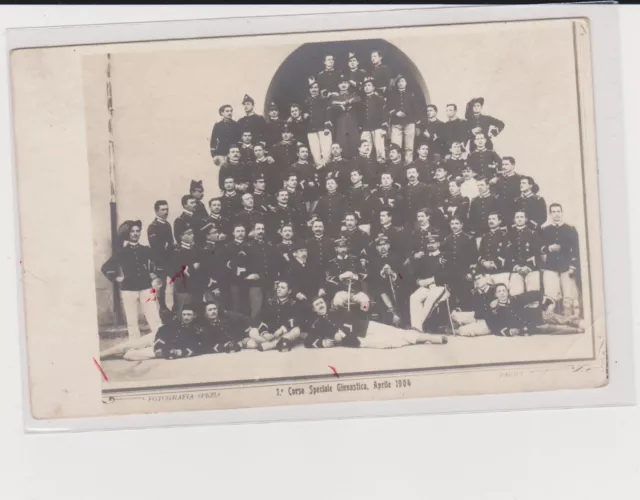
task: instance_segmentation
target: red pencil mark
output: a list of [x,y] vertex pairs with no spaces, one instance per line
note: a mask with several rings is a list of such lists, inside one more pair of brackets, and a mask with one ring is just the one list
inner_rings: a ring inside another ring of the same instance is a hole
[[329,365],[327,366],[332,370],[335,375],[335,376],[339,378],[339,375],[337,371],[333,366]]
[[106,374],[103,369],[95,358],[94,356],[93,361],[95,365],[103,376],[104,380],[108,382],[108,378]]
[[179,277],[181,276],[183,280],[183,283],[186,289],[186,276],[185,271],[187,267],[183,265],[178,273],[174,274],[170,279],[168,284],[174,284],[175,280]]
[[399,278],[402,279],[403,279],[401,274],[399,272],[398,274]]

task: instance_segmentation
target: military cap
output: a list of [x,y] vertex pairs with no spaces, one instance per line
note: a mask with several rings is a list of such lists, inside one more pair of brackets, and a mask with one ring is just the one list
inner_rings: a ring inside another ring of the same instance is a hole
[[317,83],[316,78],[312,76],[308,78],[308,84],[310,87]]
[[190,192],[196,189],[204,190],[203,186],[203,182],[202,180],[198,181],[192,180],[190,184]]
[[268,108],[269,112],[271,110],[278,110],[278,107],[275,102],[273,102],[273,101],[269,103]]
[[348,55],[348,60],[353,59],[357,59],[357,58],[354,52],[349,52]]
[[473,98],[470,102],[471,106],[472,106],[476,103],[478,103],[483,106],[484,106],[485,100],[483,97],[475,97],[477,98]]
[[283,123],[281,127],[281,133],[287,132],[291,132],[289,125],[287,123]]
[[366,76],[363,80],[363,84],[365,84],[369,82],[374,82],[374,78],[371,76]]
[[402,151],[401,147],[394,143],[393,143],[389,146],[389,150],[396,150],[398,152],[402,152]]
[[255,104],[255,101],[249,95],[245,94],[242,101],[242,104],[248,103]]
[[404,74],[400,73],[396,76],[396,81],[399,81],[401,79],[405,79],[406,81],[406,78]]
[[385,235],[381,233],[376,237],[375,242],[377,246],[388,244],[389,244],[389,238]]
[[348,244],[347,238],[346,237],[341,235],[341,236],[335,239],[334,240],[334,246],[338,247],[339,246],[347,246]]
[[426,238],[427,242],[433,242],[438,243],[440,242],[440,238],[438,234],[434,232],[433,233],[429,233]]
[[346,74],[342,73],[341,75],[340,73],[339,83],[348,82],[349,84],[349,78]]
[[302,249],[306,249],[308,248],[306,242],[302,239],[296,239],[298,240],[294,241],[291,247],[291,252],[295,252]]
[[261,173],[255,173],[253,176],[253,182],[256,182],[260,180],[266,180],[264,173],[260,172]]

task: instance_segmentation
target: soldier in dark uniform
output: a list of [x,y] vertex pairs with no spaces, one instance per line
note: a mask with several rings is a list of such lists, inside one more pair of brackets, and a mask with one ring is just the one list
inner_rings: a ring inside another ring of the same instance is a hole
[[446,261],[446,269],[448,277],[448,283],[455,307],[459,307],[463,310],[469,310],[471,298],[470,296],[472,283],[472,277],[478,262],[478,247],[473,237],[463,231],[463,222],[453,217],[450,221],[450,225],[452,233],[443,239],[442,252]]
[[222,205],[222,215],[230,219],[238,212],[242,209],[242,194],[236,190],[237,183],[234,177],[228,174],[223,181],[223,192],[220,198]]
[[196,181],[192,180],[190,184],[190,189],[189,191],[190,195],[194,197],[196,201],[196,206],[194,212],[194,217],[202,221],[206,220],[208,213],[204,204],[202,200],[204,197],[204,190],[202,181]]
[[509,286],[509,293],[515,296],[527,291],[536,291],[540,290],[540,270],[541,249],[542,245],[538,233],[530,228],[527,223],[527,217],[525,211],[517,210],[514,216],[514,223],[509,234],[509,248],[511,259],[511,272]]
[[264,303],[273,293],[273,283],[279,276],[280,268],[279,270],[280,260],[279,255],[276,249],[272,244],[265,240],[266,227],[264,222],[257,221],[251,229],[252,239],[249,243],[249,255],[251,262],[252,272],[258,275],[258,279],[251,281],[250,286],[250,293],[254,298],[254,302],[251,307],[251,319],[256,318],[259,314]]
[[[195,322],[196,313],[193,306],[185,306],[178,314],[178,319],[162,326],[158,331],[155,337],[153,348],[154,358],[171,359],[186,358],[204,354],[206,349],[203,343],[202,329]],[[134,359],[131,355],[131,353],[127,353],[127,359]]]
[[240,162],[244,165],[251,165],[255,160],[254,146],[252,134],[251,130],[242,130],[241,135],[241,140],[239,144],[238,144],[240,152]]
[[147,232],[149,245],[152,252],[152,257],[156,267],[156,274],[163,284],[157,292],[158,303],[160,307],[160,312],[165,313],[171,308],[167,303],[166,299],[169,297],[171,306],[173,302],[172,287],[167,291],[167,286],[169,274],[169,268],[171,260],[171,255],[175,246],[171,225],[167,220],[169,212],[168,202],[165,200],[159,200],[154,203],[155,219],[149,224]]
[[302,114],[301,106],[296,103],[292,103],[290,107],[290,115],[286,122],[293,134],[294,139],[296,143],[308,145],[307,132],[307,127]]
[[[439,304],[448,299],[449,293],[446,288],[448,281],[447,259],[439,249],[440,244],[438,235],[432,234],[426,238],[426,248],[423,256],[415,261],[413,277],[418,288],[411,294],[409,301],[411,327],[420,332],[424,332],[425,324]],[[441,317],[432,318],[427,329],[435,329],[441,326]]]
[[427,208],[422,208],[417,210],[416,219],[417,219],[417,223],[411,234],[410,241],[411,241],[410,248],[412,260],[417,260],[423,257],[425,253],[429,239],[431,236],[440,234],[438,228],[433,225],[430,220],[431,216],[431,211]]
[[363,291],[363,285],[367,275],[359,257],[350,254],[347,240],[343,235],[334,241],[335,247],[336,257],[330,261],[326,273],[326,284],[333,296],[332,303],[334,307],[350,309],[351,304],[357,304],[362,312],[366,314],[370,309],[370,299]]
[[255,209],[255,207],[253,195],[249,193],[242,194],[242,202],[243,210],[242,210],[235,214],[234,221],[235,224],[242,224],[245,228],[246,233],[250,235],[250,233],[257,222],[265,223],[266,215],[263,211]]
[[[254,310],[259,310],[259,306],[258,302],[262,300],[262,294],[259,287],[250,287],[252,281],[256,281],[260,279],[259,275],[252,270],[255,264],[251,258],[251,252],[250,245],[246,240],[246,232],[244,226],[240,224],[236,224],[233,228],[233,240],[225,247],[225,251],[223,256],[226,270],[226,282],[229,283],[231,291],[232,309],[236,312],[250,316]],[[250,288],[253,292],[253,296],[248,295]]]
[[174,221],[173,233],[177,244],[179,245],[181,240],[181,235],[186,229],[190,228],[199,230],[201,226],[202,222],[200,219],[196,219],[194,215],[196,204],[196,199],[191,195],[184,195],[181,200],[183,211]]
[[547,209],[545,199],[537,194],[539,191],[539,187],[535,182],[533,178],[528,176],[523,176],[520,181],[520,187],[521,195],[515,199],[514,205],[516,211],[521,210],[525,212],[529,221],[535,227],[538,231],[547,219]]
[[420,131],[421,141],[426,141],[429,146],[429,158],[437,162],[445,156],[447,150],[446,145],[446,141],[444,123],[437,118],[438,108],[433,103],[426,106],[426,117],[418,122],[417,126]]
[[231,221],[229,218],[223,215],[223,202],[221,197],[211,198],[209,202],[210,213],[208,218],[206,219],[205,224],[212,222],[216,224],[222,240],[229,238],[232,232]]
[[358,218],[360,227],[366,232],[370,233],[370,227],[372,222],[371,215],[371,205],[369,201],[371,191],[368,185],[363,184],[363,176],[360,170],[355,167],[351,169],[351,186],[348,191],[347,198],[350,210],[356,214]]
[[359,154],[352,162],[353,167],[358,168],[363,175],[363,181],[370,186],[374,187],[378,185],[380,181],[380,174],[381,170],[375,160],[371,158],[371,144],[366,140],[360,140]]
[[418,172],[415,167],[409,166],[406,171],[408,182],[402,187],[401,192],[403,203],[403,209],[401,212],[404,218],[406,228],[410,229],[414,226],[416,219],[416,215],[419,209],[430,206],[428,189],[425,183],[419,181]]
[[378,234],[380,228],[379,217],[382,210],[386,210],[393,214],[394,218],[402,223],[402,213],[401,213],[403,202],[402,197],[400,192],[401,188],[393,182],[393,179],[390,173],[383,173],[380,177],[380,187],[373,189],[369,198],[370,208],[372,215],[372,229],[371,234]]
[[236,145],[229,146],[228,161],[219,169],[219,188],[224,190],[224,181],[229,177],[233,177],[235,184],[235,188],[242,192],[246,191],[251,181],[250,171],[251,167],[249,164],[243,163],[241,161],[240,147]]
[[306,216],[290,203],[289,194],[288,190],[284,188],[278,192],[274,210],[269,214],[268,221],[268,238],[271,242],[277,240],[278,231],[286,224],[290,224],[296,234],[303,235],[305,228]]
[[391,142],[395,144],[404,150],[404,161],[405,165],[413,163],[416,128],[416,123],[421,113],[421,108],[424,106],[419,101],[415,93],[407,88],[407,81],[404,75],[400,74],[396,78],[396,87],[388,92],[387,103],[387,108],[389,111],[389,120],[391,131]]
[[325,234],[324,222],[315,216],[311,220],[311,228],[312,236],[308,238],[306,244],[308,252],[308,258],[311,266],[324,272],[327,267],[329,261],[335,257],[334,248],[334,244],[331,238]]
[[341,76],[339,72],[335,70],[335,60],[333,54],[326,54],[324,58],[324,69],[317,75],[316,79],[318,83],[320,94],[323,97],[331,97],[338,94],[338,85],[340,82]]
[[395,144],[391,144],[389,147],[389,158],[381,171],[379,170],[380,173],[387,172],[392,175],[394,182],[403,185],[407,179],[406,173],[407,169],[402,160],[401,151],[400,147]]
[[361,259],[366,259],[367,253],[367,248],[369,247],[370,239],[369,235],[364,231],[358,228],[359,218],[355,212],[347,212],[344,217],[344,226],[340,234],[347,239],[347,242],[349,254]]
[[290,266],[293,259],[294,235],[298,239],[293,227],[292,223],[284,223],[280,229],[280,241],[275,246],[275,252],[277,257],[275,266],[279,277],[290,275]]
[[330,107],[328,99],[320,95],[319,84],[314,78],[309,78],[309,88],[310,96],[306,99],[303,117],[306,121],[307,127],[307,138],[312,157],[316,167],[320,167],[330,160],[330,150],[332,142],[332,136],[331,129],[332,125],[329,107]]
[[289,194],[289,205],[298,212],[301,219],[300,222],[302,223],[306,222],[306,217],[307,211],[303,196],[303,191],[299,184],[298,175],[295,171],[291,170],[286,176],[284,185],[284,189],[286,189]]
[[265,194],[273,195],[281,186],[282,179],[280,177],[280,172],[278,166],[273,158],[274,157],[266,156],[264,148],[261,143],[254,146],[254,151],[255,159],[250,169],[251,173],[253,179],[260,178],[264,180],[265,187],[264,185]]
[[[283,278],[290,284],[293,297],[300,303],[303,313],[310,311],[310,302],[314,297],[318,295],[322,296],[326,293],[324,289],[325,283],[324,268],[314,264],[309,255],[308,244],[302,240],[298,240],[294,244],[291,250],[292,259],[289,265],[288,274]],[[330,253],[333,254],[333,248]]]
[[364,95],[361,102],[359,123],[362,132],[360,138],[369,142],[375,149],[375,154],[379,163],[385,161],[385,139],[388,128],[388,114],[384,98],[375,93],[374,82],[373,77],[366,77],[364,80]]
[[434,182],[435,170],[438,164],[438,163],[431,159],[429,155],[429,144],[423,141],[418,147],[417,152],[417,156],[414,161],[410,165],[415,167],[418,172],[420,181],[428,185]]
[[394,225],[393,216],[393,212],[388,208],[382,208],[379,212],[378,218],[379,222],[376,226],[376,232],[372,233],[386,237],[389,242],[391,250],[397,257],[402,258],[403,263],[409,254],[410,240],[409,235],[402,226],[398,226]]
[[226,237],[224,239],[216,222],[210,221],[200,229],[200,240],[203,242],[199,245],[202,255],[201,259],[204,267],[203,273],[210,279],[204,292],[204,299],[205,303],[211,300],[218,300],[223,299],[223,293],[226,300],[229,297],[227,284],[225,281],[225,273],[222,258],[224,254],[224,249]]
[[219,108],[219,114],[222,116],[222,120],[214,124],[212,131],[210,143],[210,151],[215,165],[222,166],[227,160],[228,151],[231,145],[236,145],[240,139],[240,127],[232,118],[233,109],[231,105],[224,105]]
[[253,185],[253,191],[254,205],[256,209],[265,213],[266,214],[269,210],[269,206],[270,202],[269,197],[266,191],[266,185],[265,178],[264,174],[259,173],[254,176]]
[[490,186],[498,201],[500,212],[504,221],[509,223],[513,221],[513,217],[516,208],[515,203],[516,198],[520,195],[520,181],[522,176],[515,172],[515,158],[506,156],[502,158],[502,169],[496,181]]
[[342,156],[342,146],[338,143],[331,144],[331,160],[326,165],[326,179],[331,178],[335,179],[338,185],[338,188],[341,193],[346,194],[351,184],[350,180],[351,162]]
[[467,227],[469,233],[477,239],[478,246],[480,237],[489,230],[488,221],[488,214],[499,211],[499,207],[498,200],[491,194],[488,186],[488,182],[486,178],[481,178],[476,180],[479,193],[477,197],[471,200]]
[[446,149],[449,150],[452,144],[455,142],[461,143],[464,147],[469,140],[469,130],[466,121],[457,117],[457,105],[452,103],[446,105],[446,112],[448,120],[443,124],[444,140]]
[[304,202],[307,213],[311,213],[315,207],[319,198],[321,187],[319,183],[320,179],[316,179],[317,175],[315,165],[309,162],[309,147],[301,143],[298,147],[298,161],[292,165],[292,172],[296,174],[299,186],[302,193],[302,201]]
[[493,284],[503,283],[509,285],[511,266],[510,243],[508,232],[503,226],[503,222],[499,213],[491,211],[488,215],[488,224],[489,230],[483,234],[479,249],[478,267],[482,273],[486,274],[490,277]]
[[449,197],[449,182],[447,179],[447,173],[446,169],[443,165],[439,165],[436,169],[435,173],[434,182],[428,185],[430,206],[432,210],[433,217],[432,221],[435,226],[440,228],[440,233],[447,233],[449,228],[445,210]]
[[462,179],[463,175],[462,173],[467,164],[467,161],[463,154],[463,143],[459,141],[454,141],[449,148],[450,154],[446,156],[442,163],[446,166],[450,179]]
[[359,69],[359,63],[356,56],[354,52],[349,52],[348,57],[348,70],[346,73],[346,75],[349,80],[351,86],[357,93],[362,93],[364,80],[367,75],[366,71],[362,69]]
[[238,120],[238,124],[243,131],[247,130],[251,132],[252,138],[255,143],[263,143],[265,146],[266,132],[266,122],[264,118],[254,112],[254,108],[255,102],[251,97],[245,94],[242,102],[246,115]]
[[497,171],[502,161],[499,155],[491,149],[486,149],[486,136],[484,132],[479,132],[475,137],[474,142],[476,149],[467,157],[467,165],[471,167],[478,177],[485,177],[488,179],[492,179],[497,176]]
[[343,218],[348,206],[348,203],[344,195],[337,192],[338,183],[334,178],[327,178],[326,182],[327,194],[320,198],[316,207],[315,212],[319,219],[323,221],[326,233],[330,238],[339,235],[341,228]]
[[492,334],[490,326],[494,317],[490,304],[495,300],[495,285],[490,283],[490,278],[480,270],[474,276],[474,287],[472,291],[471,302],[471,308],[467,311],[455,310],[451,312],[451,320],[457,328],[455,333],[461,336],[466,337],[484,336]]
[[[287,123],[285,123],[282,129],[282,140],[273,147],[272,156],[274,158],[277,174],[279,180],[278,189],[281,189],[286,176],[297,159],[298,145],[293,136],[293,132]],[[276,175],[274,172],[274,183]]]
[[279,109],[275,102],[270,102],[268,108],[268,118],[264,121],[266,121],[264,141],[266,143],[265,148],[269,150],[282,139],[282,134],[281,132],[284,121],[279,116]]
[[205,263],[208,257],[195,243],[195,229],[189,226],[179,235],[180,241],[172,256],[172,264],[169,272],[173,279],[174,301],[173,313],[179,315],[185,305],[190,305],[197,312],[201,312],[205,290],[210,286],[210,278],[207,274],[210,268]]
[[204,318],[200,321],[201,333],[204,345],[209,353],[224,353],[237,352],[244,348],[252,349],[257,347],[257,342],[249,337],[251,325],[251,321],[247,316],[230,311],[225,311],[223,307],[217,302],[213,301],[209,301],[205,306]]
[[491,139],[501,133],[505,126],[504,122],[488,115],[482,114],[482,109],[484,105],[484,98],[480,97],[473,99],[467,103],[465,116],[469,133],[470,147],[470,151],[474,151],[476,147],[474,140],[475,136],[480,132],[484,133],[487,139],[486,148],[493,151],[494,147]]
[[382,63],[382,53],[378,50],[373,50],[371,53],[372,68],[370,73],[374,80],[376,92],[381,96],[386,98],[392,83],[391,72],[388,66]]
[[[447,225],[452,218],[458,218],[466,224],[468,219],[470,203],[469,199],[462,195],[460,188],[461,180],[450,179],[448,182],[449,192],[444,205],[444,215]],[[447,229],[446,233],[448,233],[449,226]]]
[[369,289],[374,298],[380,298],[379,314],[383,323],[400,327],[403,322],[401,317],[406,315],[406,296],[400,280],[404,258],[392,249],[389,239],[384,234],[379,234],[374,241],[376,251],[372,252],[370,262]]
[[335,126],[333,141],[340,144],[344,155],[347,159],[351,159],[357,156],[358,152],[359,142],[361,138],[359,127],[359,109],[362,99],[360,95],[352,89],[346,76],[342,76],[338,85],[339,93],[329,99],[331,108],[332,121]]

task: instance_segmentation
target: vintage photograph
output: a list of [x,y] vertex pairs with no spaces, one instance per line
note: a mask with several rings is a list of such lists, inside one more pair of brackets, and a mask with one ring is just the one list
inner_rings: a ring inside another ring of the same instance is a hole
[[[82,334],[97,336],[104,403],[130,398],[179,398],[193,389],[218,391],[206,402],[211,409],[338,401],[421,397],[419,377],[482,373],[512,367],[534,367],[597,359],[596,335],[604,339],[604,323],[592,313],[603,308],[601,290],[592,290],[593,275],[601,272],[601,263],[589,248],[599,245],[599,220],[588,218],[588,204],[597,203],[597,186],[589,185],[596,171],[584,138],[595,126],[584,118],[585,90],[591,85],[588,69],[580,65],[589,36],[586,22],[571,19],[217,39],[107,46],[81,58],[95,281],[96,331]],[[475,384],[441,384],[437,395],[496,392],[478,378]],[[538,390],[535,382],[498,391]],[[270,389],[253,398],[251,388]],[[591,386],[607,384],[603,373]],[[561,376],[550,388],[565,388]],[[313,391],[325,393],[322,400],[312,400]]]

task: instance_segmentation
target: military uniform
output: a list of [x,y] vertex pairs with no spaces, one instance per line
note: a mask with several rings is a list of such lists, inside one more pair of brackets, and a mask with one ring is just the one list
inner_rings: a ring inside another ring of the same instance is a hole
[[468,275],[473,274],[478,260],[478,248],[475,240],[468,233],[460,232],[461,233],[448,235],[444,240],[442,246],[442,252],[446,261],[446,268],[449,279],[449,284],[454,303],[463,310],[468,310],[470,303],[470,295],[472,283]]
[[252,194],[254,199],[254,205],[255,209],[264,213],[265,215],[269,210],[269,204],[271,203],[269,197],[265,191],[259,192],[254,190]]
[[251,167],[251,172],[253,179],[260,177],[264,178],[265,182],[265,189],[266,193],[272,195],[282,188],[282,181],[281,172],[278,165],[275,162],[270,164],[266,157],[256,160]]
[[229,236],[232,234],[232,227],[231,220],[226,217],[221,215],[217,215],[212,213],[208,217],[204,222],[202,228],[201,226],[200,231],[208,224],[213,223],[217,228],[220,233]]
[[391,72],[388,66],[381,63],[376,66],[373,66],[370,73],[374,80],[374,85],[376,90],[381,96],[386,97],[391,83]]
[[[540,267],[540,257],[542,245],[537,232],[527,227],[519,228],[514,225],[509,234],[509,248],[511,259],[511,273],[509,287],[510,294],[514,296],[522,293],[525,291],[536,291],[540,290],[540,276],[538,270]],[[522,267],[528,267],[531,271],[524,276],[514,268],[517,266]]]
[[249,144],[241,142],[238,146],[240,150],[240,163],[244,164],[249,171],[248,174],[251,175],[251,171],[250,165],[253,164],[255,160],[254,145],[250,142]]
[[333,141],[340,144],[344,156],[349,159],[353,158],[358,155],[358,151],[361,137],[359,127],[359,114],[358,107],[362,99],[357,93],[351,90],[347,90],[330,99],[332,121],[335,125]]
[[[490,230],[483,234],[479,248],[478,269],[492,277],[492,281],[496,284],[501,283],[508,286],[509,282],[509,274],[511,270],[510,242],[507,230],[503,228],[497,228]],[[482,262],[492,263],[495,267],[485,267]]]
[[330,93],[338,93],[338,85],[340,82],[341,76],[340,72],[334,69],[328,70],[326,69],[317,74],[316,80],[319,86],[321,96],[326,97]]
[[330,237],[339,235],[341,228],[344,215],[348,207],[348,203],[346,197],[336,192],[337,193],[328,193],[320,198],[315,210],[315,214],[323,221],[326,234]]
[[161,308],[166,309],[168,308],[166,301],[168,269],[171,261],[171,255],[175,246],[171,225],[167,220],[157,217],[149,225],[147,229],[148,239],[156,269],[156,273],[163,283],[163,285],[158,291],[158,301]]
[[401,185],[405,183],[407,178],[406,173],[407,168],[404,164],[400,157],[397,161],[387,160],[387,162],[383,165],[382,169],[377,170],[379,173],[378,178],[384,173],[389,173],[391,176],[394,182]]
[[374,92],[373,94],[363,96],[361,102],[359,122],[362,131],[360,139],[368,141],[379,160],[385,160],[385,137],[382,132],[388,127],[387,121],[388,115],[384,98]]
[[490,179],[497,176],[496,169],[501,163],[501,158],[495,151],[488,149],[481,150],[476,150],[469,155],[467,160],[467,164],[476,174],[476,178],[485,178]]
[[342,157],[337,158],[333,157],[330,161],[326,163],[326,176],[325,180],[331,178],[335,179],[338,184],[338,190],[342,193],[346,194],[351,184],[350,177],[350,173],[352,166],[352,162]]
[[[325,286],[325,277],[322,268],[315,265],[309,257],[304,264],[293,257],[289,265],[288,274],[285,279],[287,280],[291,288],[293,297],[300,293],[306,297],[305,305],[309,306],[311,301],[319,292],[319,290]],[[303,311],[308,311],[308,307],[304,307]]]
[[350,83],[352,88],[353,88],[358,92],[362,92],[363,83],[367,75],[366,71],[358,68],[354,70],[350,69],[345,73],[346,78],[348,79]]
[[235,214],[236,214],[243,209],[242,204],[242,196],[238,191],[229,192],[225,191],[220,197],[221,202],[222,206],[222,214],[226,217],[231,218]]
[[362,184],[358,186],[350,186],[348,193],[348,198],[349,210],[357,214],[359,221],[359,225],[370,225],[372,221],[371,212],[371,204],[369,203],[370,193],[371,193],[368,185]]
[[[466,225],[468,219],[470,203],[469,199],[461,194],[453,196],[449,192],[444,205],[444,217],[448,225],[451,219],[456,218],[460,219],[462,223]],[[447,232],[451,229],[447,227]]]
[[256,223],[265,223],[267,217],[265,213],[261,211],[254,208],[254,209],[249,210],[245,208],[235,214],[234,221],[235,224],[242,224],[245,228],[247,235],[252,231]]
[[466,160],[459,156],[454,158],[453,156],[445,157],[445,158],[442,162],[448,173],[450,179],[454,180],[458,178],[462,178],[462,172],[467,164]]
[[327,266],[329,261],[335,257],[334,243],[328,236],[324,235],[320,238],[314,235],[306,240],[306,244],[308,251],[308,261],[313,267],[322,271],[323,273]]
[[302,192],[302,201],[307,202],[311,202],[315,201],[319,198],[321,186],[320,183],[320,178],[316,179],[316,170],[315,165],[305,160],[305,161],[298,160],[292,167],[291,172],[297,174],[298,184]]
[[[406,295],[404,292],[403,282],[401,277],[403,268],[403,257],[396,252],[391,250],[385,255],[381,255],[378,251],[374,249],[371,254],[369,266],[370,271],[368,277],[369,291],[376,297],[380,298],[380,306],[379,313],[385,323],[390,324],[390,313],[400,316],[405,316],[405,311]],[[372,244],[374,245],[378,242],[387,242],[386,237],[379,238]]]
[[209,286],[211,277],[207,274],[210,269],[205,263],[209,256],[193,244],[188,246],[186,243],[181,243],[173,253],[172,264],[170,271],[170,275],[173,281],[174,297],[174,308],[173,312],[179,316],[184,306],[189,305],[196,308],[196,313],[200,313],[203,304],[205,291]]
[[[363,312],[368,310],[370,302],[368,297],[363,290],[364,281],[367,276],[366,272],[359,258],[348,254],[342,257],[338,255],[330,261],[326,273],[326,280],[327,288],[333,292],[333,305],[336,307],[347,307],[349,300],[358,304]],[[340,279],[340,275],[346,272],[351,272],[358,278],[353,280],[347,279]],[[349,287],[351,293],[349,297]]]
[[492,331],[495,335],[506,336],[512,336],[510,330],[515,329],[519,330],[520,334],[528,334],[535,333],[536,328],[545,323],[542,316],[542,308],[550,304],[549,300],[544,298],[540,292],[535,291],[522,293],[518,296],[511,296],[505,304],[499,303],[492,311],[492,321],[491,323]]
[[483,289],[474,288],[471,293],[471,306],[470,311],[462,311],[456,310],[452,311],[451,316],[452,321],[459,326],[458,331],[459,335],[465,337],[472,337],[488,335],[492,333],[491,327],[493,319],[492,310],[490,306],[491,302],[495,299],[495,286],[487,284]]
[[409,255],[409,249],[411,243],[408,232],[406,232],[402,226],[395,226],[391,224],[387,226],[378,226],[376,232],[372,232],[372,234],[381,234],[388,239],[390,246],[390,251],[394,253],[396,256],[404,261]]
[[300,229],[302,229],[302,225],[304,225],[304,219],[306,219],[306,207],[304,204],[304,193],[299,183],[297,188],[293,190],[287,187],[286,189],[289,194],[289,205],[296,210],[300,219],[299,222],[301,226]]
[[230,146],[235,145],[240,141],[241,134],[240,131],[240,127],[236,121],[224,119],[214,124],[212,131],[210,143],[211,155],[213,157],[226,157],[228,154]]
[[268,117],[266,120],[264,140],[266,149],[269,151],[271,150],[273,146],[282,140],[282,131],[284,127],[284,120],[280,119],[274,120]]
[[329,109],[329,101],[324,97],[319,96],[313,97],[311,96],[306,99],[304,112],[307,116],[306,120],[307,128],[307,137],[310,150],[313,160],[317,166],[325,164],[330,158],[330,149],[332,141],[332,136],[330,131],[328,135],[325,135],[325,130],[330,130],[332,126]]
[[410,249],[413,257],[416,253],[426,252],[428,240],[434,236],[438,236],[440,234],[439,229],[430,224],[425,227],[418,227],[413,230],[411,235],[410,242]]
[[[415,262],[414,270],[415,285],[419,286],[411,295],[409,301],[411,326],[418,331],[424,331],[424,323],[431,315],[436,307],[443,301],[447,299],[447,292],[445,286],[448,282],[448,276],[445,258],[440,250],[436,250],[426,254]],[[429,282],[427,286],[424,286],[419,283],[425,279]]]
[[485,233],[489,231],[488,220],[489,214],[493,212],[499,212],[498,200],[489,191],[484,195],[480,195],[473,199],[470,204],[468,224],[467,227],[468,232],[477,238],[481,237]]
[[496,184],[491,186],[491,190],[496,196],[501,214],[503,218],[503,222],[508,226],[512,224],[516,206],[515,200],[520,194],[520,183],[522,176],[513,171],[508,175],[503,174],[498,176]]
[[278,203],[275,207],[275,210],[268,215],[268,236],[271,241],[276,241],[278,238],[278,231],[285,225],[292,225],[295,235],[300,236],[304,234],[306,228],[304,215],[295,207],[290,204],[282,205]]
[[407,183],[402,187],[401,192],[404,207],[402,211],[406,227],[413,227],[416,221],[416,215],[418,210],[429,206],[429,195],[427,185],[419,181],[415,184]]
[[200,323],[202,331],[201,336],[203,340],[203,345],[206,351],[212,353],[223,353],[234,352],[240,350],[242,345],[246,345],[249,338],[249,333],[251,325],[250,320],[247,316],[231,311],[220,312],[220,316],[214,321],[205,318]]
[[224,180],[229,177],[233,178],[236,185],[245,184],[249,185],[252,181],[251,174],[251,165],[246,163],[240,162],[234,163],[230,161],[220,167],[219,174],[219,189],[224,190]]
[[372,217],[372,228],[380,228],[379,215],[382,210],[389,210],[393,217],[394,221],[402,221],[402,213],[401,213],[403,201],[400,188],[396,185],[393,185],[387,188],[383,187],[379,187],[373,190],[369,198],[369,202],[371,207]]
[[[429,159],[442,158],[447,152],[445,132],[444,123],[438,119],[431,120],[427,118],[418,123],[421,132],[420,137],[420,142],[426,142],[429,146]],[[429,134],[428,138],[423,135],[426,130]]]
[[243,117],[238,120],[238,125],[241,131],[249,131],[251,132],[254,143],[265,143],[267,133],[266,120],[261,116],[253,113]]
[[434,175],[438,164],[432,160],[427,158],[424,159],[418,156],[410,166],[416,168],[418,172],[419,176],[418,178],[420,182],[422,182],[428,185],[434,182]]
[[529,221],[534,223],[535,228],[539,230],[542,225],[547,221],[547,207],[546,202],[543,197],[533,193],[527,196],[523,195],[516,198],[514,202],[514,213],[521,210],[524,211]]
[[202,225],[202,221],[198,218],[195,217],[193,213],[188,211],[184,210],[174,221],[173,233],[177,244],[180,244],[181,235],[188,229],[193,229],[195,234],[200,229]]
[[292,240],[283,240],[275,245],[275,253],[277,258],[275,266],[280,277],[288,276],[290,273],[290,268],[293,257],[293,252],[295,248],[295,242]]
[[473,152],[476,148],[474,141],[475,136],[474,130],[479,129],[484,132],[487,139],[486,148],[492,151],[493,147],[492,140],[489,135],[489,128],[496,128],[495,136],[498,134],[504,129],[505,125],[502,121],[488,115],[480,114],[473,114],[467,117],[468,137],[470,141],[470,148]]
[[[419,111],[424,105],[419,101],[414,92],[407,90],[402,91],[396,88],[388,92],[387,105],[389,116],[391,142],[404,150],[404,162],[409,165],[413,160],[415,137],[415,129]],[[405,117],[398,117],[397,112],[404,112]]]
[[364,183],[372,187],[379,185],[381,180],[379,174],[377,162],[370,157],[360,154],[352,160],[352,164],[362,173]]
[[[542,247],[541,252],[546,258],[544,265],[543,279],[545,294],[556,300],[567,299],[575,305],[578,299],[578,291],[575,278],[570,275],[570,270],[577,271],[579,267],[578,259],[579,243],[577,231],[574,227],[564,223],[559,224],[552,223],[543,226],[541,231]],[[559,245],[560,249],[553,252],[548,249],[552,245]]]
[[468,130],[468,126],[465,120],[457,117],[444,122],[443,127],[444,141],[447,151],[450,148],[453,142],[459,142],[463,144],[463,147],[469,139]]
[[[287,142],[283,140],[273,147],[272,156],[276,162],[274,164],[277,168],[278,186],[274,192],[281,188],[285,179],[291,168],[297,161],[297,142],[294,140]],[[275,173],[274,175],[274,183],[275,181]]]
[[191,357],[206,353],[203,343],[202,329],[194,323],[188,324],[184,324],[178,321],[176,321],[162,326],[158,331],[155,337],[154,346],[155,357],[167,359],[182,358]]
[[363,231],[357,228],[352,231],[345,229],[341,231],[341,235],[346,238],[349,251],[349,254],[361,259],[366,257],[367,253],[367,248],[369,247],[370,239],[369,235]]
[[293,134],[295,142],[303,144],[308,146],[307,127],[302,115],[296,119],[289,117],[286,122],[289,129]]
[[246,240],[241,242],[233,240],[224,247],[223,259],[226,277],[226,281],[229,285],[231,290],[232,310],[242,314],[251,315],[251,307],[247,296],[248,294],[249,283],[245,278],[251,274],[255,265],[251,257],[252,253],[250,245]]
[[445,213],[445,208],[450,197],[448,181],[445,179],[440,181],[435,181],[428,186],[429,194],[430,207],[433,211],[433,224],[440,227],[442,233],[448,230],[448,225]]
[[[279,332],[275,340],[282,338],[293,343],[299,339],[300,335],[300,327],[303,320],[299,303],[294,298],[287,298],[283,300],[277,297],[268,300],[260,316],[253,321],[253,327],[257,329],[260,334],[267,333],[273,334]],[[265,342],[261,345],[265,346]]]

